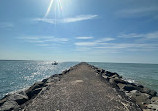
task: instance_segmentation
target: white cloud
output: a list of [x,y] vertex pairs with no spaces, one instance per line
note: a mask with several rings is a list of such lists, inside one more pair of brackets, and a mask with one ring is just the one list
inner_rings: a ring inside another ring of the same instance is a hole
[[158,45],[156,44],[151,44],[147,43],[149,44],[145,43],[144,44],[136,43],[107,43],[107,45],[94,47],[94,48],[103,49],[126,49],[124,48],[128,49],[131,48],[144,49],[153,49],[158,47]]
[[63,23],[69,23],[83,21],[93,19],[97,17],[99,15],[81,15],[74,17],[70,18],[58,19],[52,19],[42,18],[38,18],[32,19],[35,21],[42,22],[51,23],[49,24]]
[[113,38],[102,38],[102,39],[90,42],[76,42],[75,45],[78,46],[93,46],[105,44],[108,44],[104,42],[106,42],[116,40]]
[[25,36],[27,37],[20,37],[17,39],[22,39],[32,42],[65,42],[69,41],[68,38],[60,38],[52,36],[27,36],[29,37]]
[[137,38],[145,36],[142,34],[131,33],[129,34],[122,34],[117,37],[128,38]]
[[145,34],[145,37],[149,39],[151,39],[158,38],[158,31],[156,32],[154,32]]
[[67,38],[59,38],[52,36],[27,36],[29,37],[26,36],[24,37],[20,37],[17,39],[21,39],[26,42],[31,43],[37,46],[46,47],[52,47],[52,45],[55,45],[53,47],[56,47],[60,45],[58,44],[63,44],[69,41]]
[[78,46],[93,46],[97,45],[97,42],[76,42],[75,45]]
[[132,33],[126,34],[122,34],[117,37],[128,38],[139,38],[150,39],[154,39],[158,38],[158,31],[154,32],[143,34]]
[[84,40],[89,39],[93,39],[95,37],[76,37],[76,39],[83,39]]
[[75,22],[87,20],[96,18],[98,15],[79,15],[81,16],[77,16],[73,18],[67,18],[63,19],[63,23],[66,23]]

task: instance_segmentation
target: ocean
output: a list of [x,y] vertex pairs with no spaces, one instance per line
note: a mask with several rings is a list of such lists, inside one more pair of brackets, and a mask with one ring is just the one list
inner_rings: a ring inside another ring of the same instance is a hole
[[[70,67],[75,65],[79,63],[80,62],[62,62],[55,66],[53,66],[51,61],[8,61],[10,60],[5,61],[1,60],[0,63],[0,98],[1,98],[8,93],[15,92],[19,90],[23,90],[23,89],[27,88],[36,82],[48,77],[54,74],[58,74],[65,70],[65,69],[69,69]],[[102,68],[109,71],[113,72],[117,72],[118,74],[122,75],[124,79],[128,80],[130,82],[134,82],[139,83],[151,89],[153,89],[157,91],[158,93],[158,64],[145,64],[125,63],[109,63],[93,62],[88,63],[97,67]]]

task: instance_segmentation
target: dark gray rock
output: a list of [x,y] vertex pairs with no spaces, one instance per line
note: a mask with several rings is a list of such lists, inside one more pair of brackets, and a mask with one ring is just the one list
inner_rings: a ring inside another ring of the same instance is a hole
[[118,85],[118,83],[124,84],[128,84],[128,82],[121,79],[117,79],[116,77],[115,81]]
[[145,105],[146,104],[150,104],[151,102],[150,98],[152,97],[148,94],[144,93],[142,93],[140,92],[135,90],[135,91],[132,92],[132,91],[127,94],[130,98],[143,108],[145,108],[144,104]]
[[18,103],[15,101],[7,101],[0,107],[0,111],[10,111],[17,107],[18,107]]
[[105,72],[106,71],[102,69],[98,69],[95,71],[99,74],[101,74]]
[[112,72],[106,71],[105,74],[110,77],[117,74],[118,73],[114,73]]
[[157,95],[157,92],[153,90],[151,90],[147,88],[143,88],[139,90],[141,91],[140,92],[149,94],[150,95],[153,97]]
[[127,91],[137,90],[138,88],[135,86],[130,85],[126,85],[122,88]]
[[16,93],[12,94],[7,95],[6,99],[8,100],[6,101],[15,101],[20,105],[24,103],[28,100],[28,97],[27,96]]
[[41,90],[42,90],[43,85],[44,87],[44,82],[38,82],[36,83],[28,89],[25,91],[27,95],[29,98],[29,99],[33,97],[39,93],[40,91]]
[[123,89],[126,85],[127,84],[118,83],[117,85],[121,91],[125,90]]
[[35,97],[42,89],[43,88],[36,88],[38,89],[31,90],[28,92],[27,93],[27,94],[29,98],[30,99]]
[[102,74],[102,76],[105,80],[109,81],[110,78],[104,74]]
[[3,97],[0,101],[0,106],[2,106],[4,102],[8,101],[7,100],[5,96],[4,99]]

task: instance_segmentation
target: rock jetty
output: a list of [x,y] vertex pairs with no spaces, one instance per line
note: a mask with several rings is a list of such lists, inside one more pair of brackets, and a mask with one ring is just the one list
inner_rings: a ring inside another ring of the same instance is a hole
[[81,63],[75,66],[74,66],[69,69],[64,71],[60,74],[56,74],[39,82],[36,83],[26,90],[24,91],[17,92],[13,94],[9,94],[0,100],[0,111],[85,111],[83,110],[92,111],[149,111],[158,111],[158,99],[157,92],[153,90],[146,88],[142,85],[134,83],[130,83],[124,80],[119,74],[107,71],[85,63]]

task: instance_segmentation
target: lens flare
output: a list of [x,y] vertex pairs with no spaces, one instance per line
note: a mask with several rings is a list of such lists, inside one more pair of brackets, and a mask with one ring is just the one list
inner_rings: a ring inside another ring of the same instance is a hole
[[62,8],[63,10],[61,0],[51,0],[49,6],[45,15],[44,18],[47,18],[50,13],[51,9],[52,9],[53,6],[54,8],[54,12],[55,18],[56,20],[57,14],[59,15],[60,14],[62,14]]
[[53,4],[54,0],[51,0],[50,4],[45,15],[46,18],[50,12],[51,8]]

